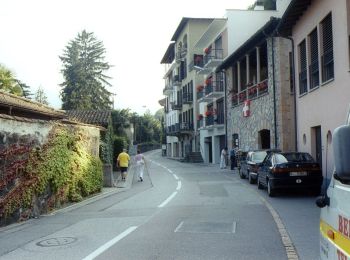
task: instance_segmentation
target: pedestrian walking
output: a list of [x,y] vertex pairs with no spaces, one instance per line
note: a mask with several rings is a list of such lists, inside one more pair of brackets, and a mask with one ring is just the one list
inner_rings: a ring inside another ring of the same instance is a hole
[[135,157],[136,165],[136,169],[138,177],[141,182],[143,181],[143,175],[145,164],[145,159],[143,155],[140,151],[139,149],[137,152],[137,155]]
[[220,169],[225,169],[226,167],[226,163],[227,151],[227,147],[226,147],[222,149],[221,154]]
[[235,158],[236,160],[235,155],[236,157],[235,153],[235,149],[232,147],[232,149],[230,151],[230,160],[231,170],[235,170],[234,169],[236,165],[235,165],[236,163]]
[[126,149],[124,147],[123,152],[120,153],[117,158],[117,165],[121,170],[121,172],[122,180],[125,181],[127,175],[128,165],[129,167],[130,156],[128,154]]

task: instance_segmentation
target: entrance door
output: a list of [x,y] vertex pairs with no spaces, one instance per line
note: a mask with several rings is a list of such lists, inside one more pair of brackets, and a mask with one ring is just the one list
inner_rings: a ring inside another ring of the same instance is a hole
[[266,129],[262,129],[264,130],[259,131],[259,148],[262,149],[270,149],[270,131]]
[[315,130],[315,146],[316,158],[315,158],[318,163],[319,163],[321,168],[322,168],[322,148],[321,131],[321,126],[319,126],[314,128]]

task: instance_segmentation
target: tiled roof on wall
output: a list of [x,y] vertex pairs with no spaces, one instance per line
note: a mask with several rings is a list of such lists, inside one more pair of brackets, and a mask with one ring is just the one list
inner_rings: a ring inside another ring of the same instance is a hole
[[100,125],[101,126],[106,126],[109,124],[111,115],[111,111],[109,110],[67,110],[66,112],[70,120],[73,120],[88,124]]
[[21,114],[21,116],[25,116],[24,113],[31,114],[27,117],[32,117],[32,115],[43,116],[53,118],[65,118],[65,112],[61,110],[57,110],[53,108],[35,101],[14,95],[0,90],[0,109],[3,111],[7,111],[6,114],[14,115]]

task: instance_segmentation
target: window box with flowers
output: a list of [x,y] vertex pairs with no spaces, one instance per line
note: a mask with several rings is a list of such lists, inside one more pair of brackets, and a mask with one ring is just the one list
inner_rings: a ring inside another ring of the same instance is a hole
[[197,92],[199,92],[203,91],[204,87],[203,85],[198,85],[196,88]]
[[246,99],[246,91],[244,91],[240,93],[239,96],[239,102],[244,102]]
[[260,82],[257,86],[257,87],[259,91],[259,95],[267,92],[268,90],[268,86],[267,81],[262,81],[264,82]]
[[209,117],[213,115],[213,111],[212,110],[208,110],[205,112],[205,116],[208,117]]
[[198,122],[199,121],[203,119],[203,115],[202,114],[198,114],[197,117]]
[[232,103],[232,106],[234,106],[238,105],[238,94],[233,94],[231,99]]
[[204,53],[207,54],[209,54],[211,51],[211,47],[208,47],[204,49]]
[[248,95],[250,99],[256,97],[257,95],[257,86],[254,86],[248,89]]
[[210,77],[209,79],[208,77],[205,81],[206,86],[207,85],[211,85],[212,83],[212,78]]

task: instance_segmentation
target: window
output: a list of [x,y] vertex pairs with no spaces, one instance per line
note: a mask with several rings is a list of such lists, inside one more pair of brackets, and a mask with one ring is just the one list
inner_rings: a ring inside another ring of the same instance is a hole
[[307,92],[307,69],[306,50],[306,43],[304,39],[299,45],[298,47],[299,51],[299,93],[302,94],[303,94]]
[[334,72],[333,51],[333,46],[332,25],[332,15],[330,14],[326,16],[326,18],[321,22],[322,42],[322,82],[325,82],[329,80],[334,78]]
[[318,48],[318,37],[317,28],[316,28],[310,33],[309,38],[309,50],[310,58],[309,71],[310,85],[310,89],[312,89],[318,86],[319,86],[319,67]]

